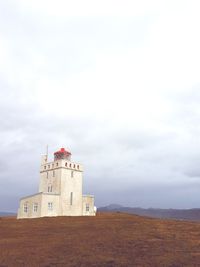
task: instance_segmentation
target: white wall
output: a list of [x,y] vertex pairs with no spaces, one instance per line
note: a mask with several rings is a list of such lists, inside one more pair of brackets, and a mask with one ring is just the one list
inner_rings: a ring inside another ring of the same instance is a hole
[[[71,216],[94,215],[94,196],[82,196],[83,176],[83,166],[80,164],[72,162],[68,160],[63,160],[63,159],[51,162],[46,162],[46,156],[43,155],[40,170],[39,193],[31,196],[26,197],[21,199],[20,203],[20,207],[18,213],[18,218],[33,218],[47,216],[64,216],[62,215]],[[33,207],[34,203],[38,203],[38,208],[37,212],[33,212]],[[28,207],[28,211],[24,213],[24,204],[27,203]],[[52,210],[49,210],[48,203],[52,203]],[[48,186],[52,186],[52,192],[48,192]],[[86,205],[89,205],[89,211],[86,211]],[[71,193],[73,194],[72,203],[71,202]]]
[[[81,216],[82,214],[82,181],[83,181],[82,177],[82,173],[81,171],[68,169],[66,168],[62,168],[61,181],[61,204],[63,215],[76,216]],[[70,198],[71,192],[73,193],[72,206],[70,202]],[[71,172],[73,171],[73,177],[71,177]]]
[[[17,218],[33,218],[40,217],[41,215],[41,207],[42,193],[38,193],[38,194],[24,198],[23,197],[20,201],[20,206],[18,210],[18,213]],[[38,211],[36,212],[33,211],[33,207],[34,203],[38,203]],[[28,212],[24,212],[24,204],[26,203],[28,207]]]

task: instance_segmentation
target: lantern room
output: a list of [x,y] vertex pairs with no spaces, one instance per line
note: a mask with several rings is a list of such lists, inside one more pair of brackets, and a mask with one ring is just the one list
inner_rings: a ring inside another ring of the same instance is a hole
[[65,159],[70,161],[71,159],[71,153],[68,151],[64,149],[66,148],[61,148],[60,150],[55,152],[54,155],[54,161],[62,159]]

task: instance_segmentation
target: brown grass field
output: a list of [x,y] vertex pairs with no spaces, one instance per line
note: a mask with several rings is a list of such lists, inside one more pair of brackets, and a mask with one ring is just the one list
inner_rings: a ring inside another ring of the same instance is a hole
[[70,266],[96,266],[101,267],[110,266],[140,266],[145,267],[147,266],[156,267],[200,266],[200,223],[194,222],[178,221],[154,219],[121,213],[100,213],[95,217],[66,217],[46,218],[23,220],[17,220],[13,217],[0,217],[0,267],[7,266],[25,267]]

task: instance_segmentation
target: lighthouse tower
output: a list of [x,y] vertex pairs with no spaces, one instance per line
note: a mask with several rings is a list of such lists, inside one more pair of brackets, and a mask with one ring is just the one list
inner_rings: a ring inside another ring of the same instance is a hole
[[31,196],[25,197],[20,200],[20,206],[18,212],[18,218],[31,218],[47,216],[95,216],[94,196],[90,195],[82,195],[83,179],[83,167],[81,164],[77,163],[71,161],[71,153],[63,148],[59,149],[61,150],[55,152],[53,161],[48,162],[48,156],[46,155],[42,156],[40,171],[39,193]]

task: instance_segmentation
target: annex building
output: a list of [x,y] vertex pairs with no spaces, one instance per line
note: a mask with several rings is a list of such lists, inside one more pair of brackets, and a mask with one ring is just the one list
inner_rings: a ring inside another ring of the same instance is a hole
[[90,195],[83,195],[82,191],[83,183],[83,167],[81,164],[77,163],[71,161],[71,153],[62,148],[60,150],[54,153],[54,161],[48,163],[48,156],[46,155],[42,156],[40,171],[40,175],[39,192],[33,195],[21,198],[17,217],[18,219],[27,218],[34,218],[48,216],[92,216],[96,215],[96,208],[94,205],[94,196]]

